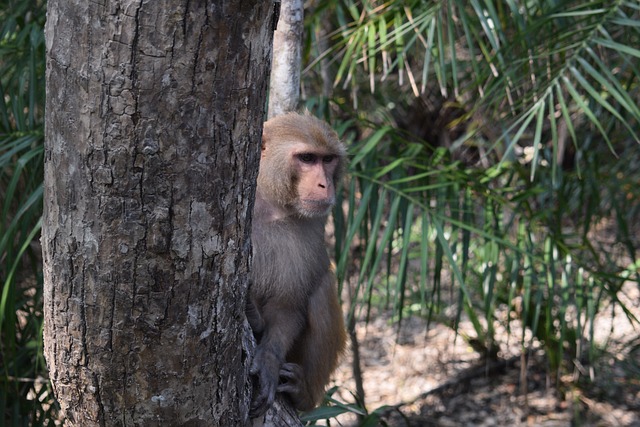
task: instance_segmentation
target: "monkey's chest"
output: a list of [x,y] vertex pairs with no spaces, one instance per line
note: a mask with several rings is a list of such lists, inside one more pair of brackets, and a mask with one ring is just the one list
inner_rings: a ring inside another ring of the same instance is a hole
[[261,297],[268,297],[276,293],[309,295],[315,288],[329,269],[329,260],[324,243],[324,236],[312,230],[308,231],[295,227],[274,227],[253,234],[253,260],[252,273],[254,292]]

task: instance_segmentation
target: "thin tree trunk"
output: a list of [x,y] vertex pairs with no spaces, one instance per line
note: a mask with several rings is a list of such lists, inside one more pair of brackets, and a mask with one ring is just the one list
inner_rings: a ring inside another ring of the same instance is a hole
[[86,426],[133,425],[204,425],[237,426],[246,424],[251,391],[247,370],[251,341],[243,314],[250,256],[250,214],[254,192],[272,38],[273,3],[260,1],[187,2],[174,0],[127,0],[115,1],[49,0],[45,33],[47,42],[47,79],[45,201],[43,236],[45,287],[45,351],[52,383],[70,425]]
[[304,12],[302,0],[281,0],[280,16],[274,36],[273,58],[269,94],[268,116],[273,117],[298,109],[300,93],[301,55],[302,47],[303,23]]
[[[366,397],[364,387],[364,381],[360,355],[359,342],[357,337],[355,313],[349,317],[347,328],[351,343],[352,357],[352,370],[356,387],[356,392],[355,396],[357,404],[366,409]],[[358,418],[361,423],[364,419],[364,416],[358,414]]]

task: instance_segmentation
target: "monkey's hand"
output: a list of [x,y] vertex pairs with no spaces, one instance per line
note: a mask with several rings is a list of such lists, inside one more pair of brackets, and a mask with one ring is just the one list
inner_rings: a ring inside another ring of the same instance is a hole
[[282,362],[278,356],[271,350],[262,346],[258,346],[257,350],[250,369],[250,373],[255,379],[253,391],[253,397],[249,415],[252,419],[264,414],[274,401],[279,379],[279,373]]
[[309,394],[305,387],[303,367],[295,363],[284,363],[280,370],[280,383],[277,388],[277,391],[281,393],[285,393],[289,396],[294,407],[302,409],[303,408],[313,408],[316,402],[314,400]]

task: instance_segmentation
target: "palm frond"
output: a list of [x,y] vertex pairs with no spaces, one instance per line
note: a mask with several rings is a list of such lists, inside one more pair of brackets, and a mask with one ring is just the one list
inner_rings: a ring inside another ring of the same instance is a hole
[[[564,0],[551,6],[544,2],[494,4],[491,0],[476,0],[469,2],[388,2],[380,4],[372,1],[340,3],[347,11],[341,27],[332,35],[334,42],[330,55],[341,59],[334,81],[357,86],[359,77],[367,75],[369,90],[374,91],[378,80],[383,82],[393,75],[400,86],[408,84],[408,91],[419,97],[431,85],[436,84],[444,98],[452,96],[468,104],[486,118],[486,126],[495,127],[500,138],[491,142],[491,146],[508,155],[518,143],[533,146],[537,153],[539,143],[546,142],[548,128],[558,115],[565,117],[564,105],[572,115],[579,115],[599,132],[612,151],[616,151],[616,142],[610,140],[609,123],[616,123],[635,141],[639,141],[636,129],[640,119],[636,81],[640,78],[638,65],[640,38],[640,29],[637,24],[640,14],[634,2],[597,0],[586,2]],[[533,127],[534,139],[527,134],[529,127]],[[551,143],[558,144],[551,134]]]

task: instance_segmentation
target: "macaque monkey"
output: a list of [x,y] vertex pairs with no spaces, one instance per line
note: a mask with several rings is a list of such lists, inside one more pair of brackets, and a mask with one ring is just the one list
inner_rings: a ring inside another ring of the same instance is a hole
[[325,244],[325,221],[335,202],[335,190],[345,168],[345,148],[339,141],[336,133],[324,122],[312,116],[289,113],[269,120],[264,125],[261,160],[258,178],[252,230],[253,252],[252,281],[247,309],[247,317],[259,344],[249,371],[255,380],[253,399],[250,412],[252,418],[262,415],[274,401],[276,392],[286,394],[297,410],[309,410],[318,404],[345,344],[345,332],[342,313],[338,298],[335,278]]

